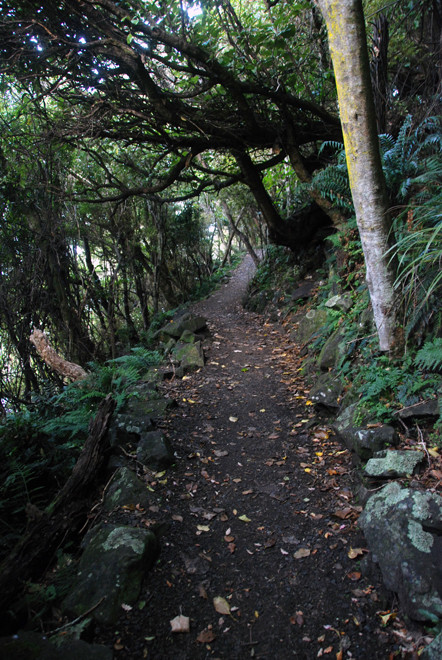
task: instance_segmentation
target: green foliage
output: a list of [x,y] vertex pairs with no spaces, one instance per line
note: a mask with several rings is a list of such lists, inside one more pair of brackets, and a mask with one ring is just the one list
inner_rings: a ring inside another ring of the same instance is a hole
[[[404,302],[406,318],[405,328],[407,336],[416,331],[423,332],[428,325],[436,335],[442,327],[442,153],[441,122],[440,118],[430,118],[413,131],[404,132],[397,141],[392,151],[392,162],[404,165],[410,175],[405,177],[405,168],[401,169],[402,182],[398,187],[398,196],[409,195],[408,202],[395,219],[394,230],[396,241],[391,250],[391,254],[398,264],[398,273],[395,285]],[[409,127],[408,119],[403,126]]]
[[8,416],[0,428],[0,554],[4,553],[17,539],[27,526],[26,513],[29,505],[43,509],[49,504],[70,473],[87,435],[90,421],[99,403],[110,392],[117,402],[118,411],[133,394],[131,390],[149,368],[160,363],[161,354],[138,345],[129,354],[109,361],[101,366],[92,362],[90,366],[91,371],[86,379],[67,385],[61,393],[54,393],[51,385],[40,395],[34,397],[33,410]]
[[315,173],[309,186],[320,192],[323,198],[327,199],[344,212],[351,215],[354,211],[349,182],[344,145],[341,143],[333,141],[327,141],[322,144],[319,154],[325,151],[333,150],[337,163],[329,165],[323,169]]
[[427,341],[417,353],[415,359],[416,365],[424,369],[431,371],[440,371],[442,368],[442,338],[435,338],[431,341]]

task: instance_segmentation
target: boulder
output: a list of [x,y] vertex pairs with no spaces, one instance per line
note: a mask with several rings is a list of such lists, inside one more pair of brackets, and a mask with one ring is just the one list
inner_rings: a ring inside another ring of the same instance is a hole
[[374,453],[382,450],[389,446],[396,445],[398,441],[398,437],[394,428],[389,425],[384,425],[371,427],[366,424],[362,425],[355,420],[358,416],[357,403],[355,403],[342,410],[332,427],[337,436],[349,449],[353,451],[363,460],[367,460],[372,457]]
[[344,336],[340,329],[338,329],[329,337],[322,348],[318,358],[318,364],[321,370],[322,371],[326,371],[336,365],[340,357],[344,355],[346,349]]
[[328,373],[321,376],[310,391],[309,397],[314,404],[315,408],[320,411],[325,410],[332,413],[336,413],[339,409],[340,405],[340,399],[343,387],[341,381],[331,373]]
[[291,339],[292,338],[301,344],[307,343],[313,336],[318,334],[321,328],[326,324],[328,316],[326,309],[314,309],[309,310],[304,317],[300,320],[298,329]]
[[338,294],[333,296],[325,302],[325,306],[330,309],[338,309],[344,312],[346,312],[352,307],[353,303],[352,299],[350,294],[346,294],[342,295]]
[[440,632],[435,638],[423,651],[420,656],[419,655],[420,660],[440,660],[442,657],[442,632]]
[[314,280],[305,280],[298,283],[298,287],[294,290],[290,297],[290,302],[295,302],[299,300],[303,300],[307,299],[312,296],[313,292],[317,286],[317,282]]
[[37,632],[27,631],[19,631],[18,634],[11,637],[0,638],[0,657],[6,660],[79,660],[112,660],[113,656],[112,650],[102,645],[90,644],[82,640],[69,640],[57,646],[51,641]]
[[192,344],[179,342],[176,346],[173,352],[174,356],[179,362],[184,371],[187,372],[204,366],[204,356],[201,343],[202,342],[198,341]]
[[109,431],[109,439],[111,447],[124,446],[130,443],[137,443],[142,433],[152,430],[154,426],[153,422],[150,416],[146,414],[140,417],[135,417],[129,414],[118,414],[113,417]]
[[435,419],[439,417],[441,402],[437,399],[431,399],[431,400],[420,402],[414,405],[401,409],[394,414],[401,420],[419,419]]
[[207,328],[207,322],[205,318],[200,316],[194,316],[189,313],[185,313],[185,314],[161,328],[157,333],[157,336],[163,341],[167,341],[167,338],[171,337],[177,339],[179,339],[185,331],[189,331],[191,333],[201,332]]
[[69,615],[78,617],[93,608],[90,614],[97,622],[105,625],[114,623],[122,611],[122,604],[133,605],[139,595],[143,577],[155,561],[158,549],[156,536],[152,531],[126,526],[104,524],[92,530],[85,538],[86,547],[80,561],[75,585],[63,603],[63,611]]
[[136,452],[138,461],[143,464],[154,470],[161,470],[173,464],[175,460],[173,449],[169,441],[161,431],[153,431],[142,435],[138,444]]
[[397,478],[406,477],[412,475],[416,467],[424,459],[424,454],[420,451],[388,451],[378,452],[373,458],[369,459],[364,469],[367,476],[375,478]]
[[138,478],[134,472],[127,467],[121,467],[115,471],[112,480],[105,493],[103,504],[104,511],[110,511],[118,507],[125,506],[133,507],[138,504],[147,508],[150,499],[149,492],[142,480]]
[[432,620],[436,617],[442,618],[442,497],[438,494],[402,488],[397,482],[391,482],[370,498],[359,520],[359,524],[365,535],[374,560],[379,564],[386,587],[398,594],[401,607],[406,614],[415,620],[422,621]]

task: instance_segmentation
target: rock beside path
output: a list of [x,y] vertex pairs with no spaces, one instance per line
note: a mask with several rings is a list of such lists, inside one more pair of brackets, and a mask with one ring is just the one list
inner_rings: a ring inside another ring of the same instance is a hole
[[406,614],[417,621],[426,621],[442,617],[442,497],[434,493],[417,491],[401,487],[397,482],[392,482],[370,498],[359,520],[359,524],[363,531],[373,556],[373,560],[379,564],[386,587],[398,594],[401,607]]

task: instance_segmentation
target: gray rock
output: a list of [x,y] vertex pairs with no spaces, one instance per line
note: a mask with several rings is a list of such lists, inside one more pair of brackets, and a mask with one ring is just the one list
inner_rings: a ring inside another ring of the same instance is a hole
[[297,341],[301,344],[308,342],[313,336],[318,334],[321,328],[326,324],[328,316],[327,310],[321,309],[310,309],[307,313],[301,320],[299,323],[299,327],[293,337]]
[[439,417],[441,402],[437,399],[431,399],[400,410],[395,413],[400,419],[404,420],[417,418],[430,419]]
[[376,455],[374,458],[369,459],[364,469],[367,476],[378,478],[394,478],[405,477],[413,474],[414,470],[424,457],[423,453],[419,451],[384,451],[381,456]]
[[357,411],[357,403],[350,405],[342,411],[332,426],[337,436],[349,449],[353,451],[363,460],[367,460],[372,457],[374,453],[384,449],[389,446],[393,446],[397,444],[398,438],[396,431],[392,426],[388,425],[377,426],[372,428],[367,427],[368,420],[364,420],[364,425],[356,423]]
[[184,373],[204,366],[204,357],[201,342],[199,341],[193,344],[183,343],[178,343],[173,352],[176,359],[180,362],[180,366],[184,369]]
[[111,447],[123,446],[132,443],[138,442],[140,435],[145,432],[152,430],[154,426],[152,419],[147,413],[138,418],[130,414],[121,414],[114,415],[109,432],[109,439]]
[[332,374],[327,374],[322,375],[310,391],[309,397],[314,404],[316,409],[321,410],[326,410],[333,413],[337,412],[340,406],[340,397],[342,393],[342,382]]
[[0,657],[6,660],[79,660],[112,660],[113,656],[112,650],[102,645],[89,644],[82,640],[76,640],[68,641],[57,646],[45,637],[36,632],[28,631],[19,631],[18,634],[11,637],[0,638]]
[[117,507],[126,506],[134,506],[139,503],[145,508],[148,504],[150,499],[149,492],[142,480],[138,478],[134,472],[127,467],[120,467],[114,474],[111,482],[106,491],[103,502],[103,507],[104,511],[110,511]]
[[374,559],[379,564],[386,587],[398,594],[401,607],[407,615],[416,620],[423,621],[442,616],[442,497],[433,493],[401,488],[397,482],[391,482],[370,498],[359,520],[359,525],[363,530]]
[[138,444],[136,452],[138,461],[152,469],[157,470],[163,469],[173,464],[175,461],[173,450],[169,440],[164,435],[161,431],[153,431],[142,435]]
[[188,331],[194,333],[204,330],[207,326],[207,322],[205,318],[200,316],[194,316],[186,312],[184,315],[166,325],[158,331],[157,335],[164,341],[166,337],[172,337],[176,339],[180,338],[184,331]]
[[442,657],[442,632],[440,632],[435,638],[424,650],[419,657],[422,660],[440,660]]
[[197,338],[195,334],[188,330],[185,330],[181,336],[180,338],[180,342],[188,343],[192,344],[196,342]]
[[325,302],[325,307],[332,309],[338,309],[344,311],[342,312],[346,312],[352,307],[353,303],[350,294],[340,295],[339,294],[333,296]]
[[317,282],[313,280],[307,280],[298,283],[299,285],[297,289],[292,293],[290,297],[290,301],[292,302],[309,298],[312,294],[317,285]]
[[111,624],[117,620],[122,610],[121,604],[133,605],[139,596],[142,579],[157,557],[157,538],[151,531],[127,526],[109,525],[100,525],[87,538],[87,546],[80,560],[76,583],[63,604],[63,609],[69,616],[80,616],[96,605],[90,614],[98,623]]
[[318,365],[322,371],[326,371],[336,365],[340,357],[344,355],[345,351],[345,343],[344,336],[338,328],[327,340],[322,348],[318,358]]

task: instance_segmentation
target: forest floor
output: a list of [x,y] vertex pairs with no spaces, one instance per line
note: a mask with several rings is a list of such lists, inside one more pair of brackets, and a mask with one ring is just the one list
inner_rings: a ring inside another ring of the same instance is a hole
[[[335,440],[326,422],[315,415],[299,372],[301,363],[296,346],[280,324],[267,324],[261,316],[243,310],[241,302],[254,266],[247,257],[228,282],[208,299],[193,306],[190,310],[206,317],[213,337],[206,366],[192,375],[163,384],[167,394],[179,403],[162,425],[178,456],[176,467],[159,476],[154,489],[159,498],[150,508],[145,524],[166,523],[159,560],[149,574],[138,605],[123,614],[116,627],[99,630],[99,641],[114,646],[116,658],[183,659],[209,658],[234,659],[337,658],[378,659],[404,657],[402,642],[409,634],[400,618],[391,614],[395,604],[383,589],[378,575],[364,576],[359,563],[368,552],[356,522],[361,509],[354,495],[357,483],[350,453]],[[171,632],[171,620],[181,615],[190,619],[190,632]]]

